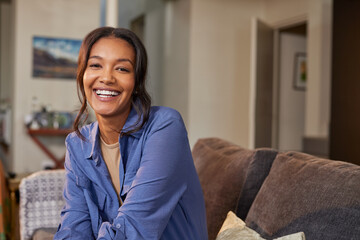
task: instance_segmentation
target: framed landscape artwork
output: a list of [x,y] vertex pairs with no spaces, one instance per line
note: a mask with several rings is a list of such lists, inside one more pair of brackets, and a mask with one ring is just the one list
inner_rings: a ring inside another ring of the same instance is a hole
[[79,51],[81,44],[81,40],[68,39],[62,38],[54,38],[34,36],[33,39],[33,69],[32,73],[33,77],[38,78],[49,78],[72,79],[76,79],[76,75],[77,61]]
[[306,54],[304,53],[297,53],[295,54],[294,63],[294,89],[299,90],[306,90],[307,76],[307,63]]

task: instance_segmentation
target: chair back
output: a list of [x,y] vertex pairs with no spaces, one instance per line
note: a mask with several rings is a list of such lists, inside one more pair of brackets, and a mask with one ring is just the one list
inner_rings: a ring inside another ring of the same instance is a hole
[[62,170],[46,170],[37,172],[30,175],[22,180],[19,187],[20,197],[19,211],[20,219],[20,230],[21,240],[31,239],[33,234],[37,229],[52,228],[57,228],[60,221],[60,213],[65,203],[63,196],[63,190],[65,179],[65,170],[61,169]]

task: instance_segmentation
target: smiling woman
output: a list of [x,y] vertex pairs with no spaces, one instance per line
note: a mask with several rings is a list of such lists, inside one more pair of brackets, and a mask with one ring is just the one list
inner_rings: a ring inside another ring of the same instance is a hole
[[109,144],[118,142],[118,132],[112,129],[122,129],[131,108],[131,102],[135,84],[135,73],[134,69],[135,55],[133,48],[129,43],[122,39],[111,37],[106,38],[102,38],[95,43],[91,49],[89,58],[83,78],[83,82],[86,98],[88,102],[94,111],[100,127],[100,135],[105,142]]
[[[87,114],[87,101],[91,101],[87,97],[85,91],[85,80],[88,75],[102,69],[102,74],[111,74],[107,76],[103,75],[98,77],[106,78],[110,76],[110,84],[114,79],[114,74],[110,70],[103,67],[109,68],[111,64],[116,64],[117,71],[129,72],[135,85],[133,91],[131,99],[131,104],[137,113],[140,125],[134,128],[123,134],[135,132],[143,127],[149,116],[151,101],[150,97],[145,87],[145,83],[147,70],[147,54],[145,49],[139,38],[132,32],[126,29],[105,27],[96,29],[87,35],[83,42],[79,52],[77,78],[78,93],[80,93],[80,99],[82,106],[74,124],[74,128],[79,137],[83,138],[79,130],[79,125],[86,120]],[[108,63],[108,66],[102,66],[100,65]],[[107,85],[102,80],[103,86]],[[110,46],[107,46],[107,42],[110,42]],[[116,51],[119,55],[112,52]],[[119,127],[118,131],[123,128]],[[112,59],[113,63],[109,63]],[[107,90],[105,89],[97,89],[100,90]],[[86,117],[83,117],[84,112]]]
[[[205,208],[201,187],[194,165],[188,141],[186,128],[180,115],[176,110],[164,107],[151,107],[151,100],[145,88],[147,65],[147,56],[145,48],[137,36],[127,29],[104,27],[90,32],[84,39],[79,54],[77,78],[78,92],[82,106],[74,124],[75,132],[70,134],[66,140],[67,151],[65,160],[66,178],[64,193],[66,204],[61,214],[61,223],[53,239],[194,239],[198,240],[207,239]],[[91,124],[80,127],[86,119],[88,104],[94,110],[97,121]]]

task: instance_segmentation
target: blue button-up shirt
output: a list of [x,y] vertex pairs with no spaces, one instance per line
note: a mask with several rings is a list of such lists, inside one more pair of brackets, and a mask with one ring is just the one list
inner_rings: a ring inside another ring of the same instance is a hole
[[[75,133],[71,133],[66,140],[67,149],[65,162],[66,178],[64,193],[66,204],[61,213],[61,223],[54,239],[137,239],[200,240],[207,239],[207,233],[204,201],[200,184],[193,162],[185,127],[180,114],[173,109],[162,107],[152,107],[149,119],[142,129],[128,136],[124,136],[119,139],[120,145],[121,158],[119,170],[120,174],[120,196],[123,201],[122,207],[120,206],[117,194],[112,184],[110,176],[101,154],[99,139],[99,128],[97,122],[93,123],[82,128],[81,133],[87,140],[83,141]],[[138,117],[136,111],[132,109],[123,129],[128,129],[136,123]]]

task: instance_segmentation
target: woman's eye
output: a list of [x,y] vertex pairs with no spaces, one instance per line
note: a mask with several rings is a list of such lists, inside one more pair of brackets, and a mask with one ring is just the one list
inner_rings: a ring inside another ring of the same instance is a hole
[[90,64],[89,67],[92,68],[99,68],[102,66],[99,64]]
[[122,67],[118,67],[117,70],[121,72],[130,72],[129,69]]

